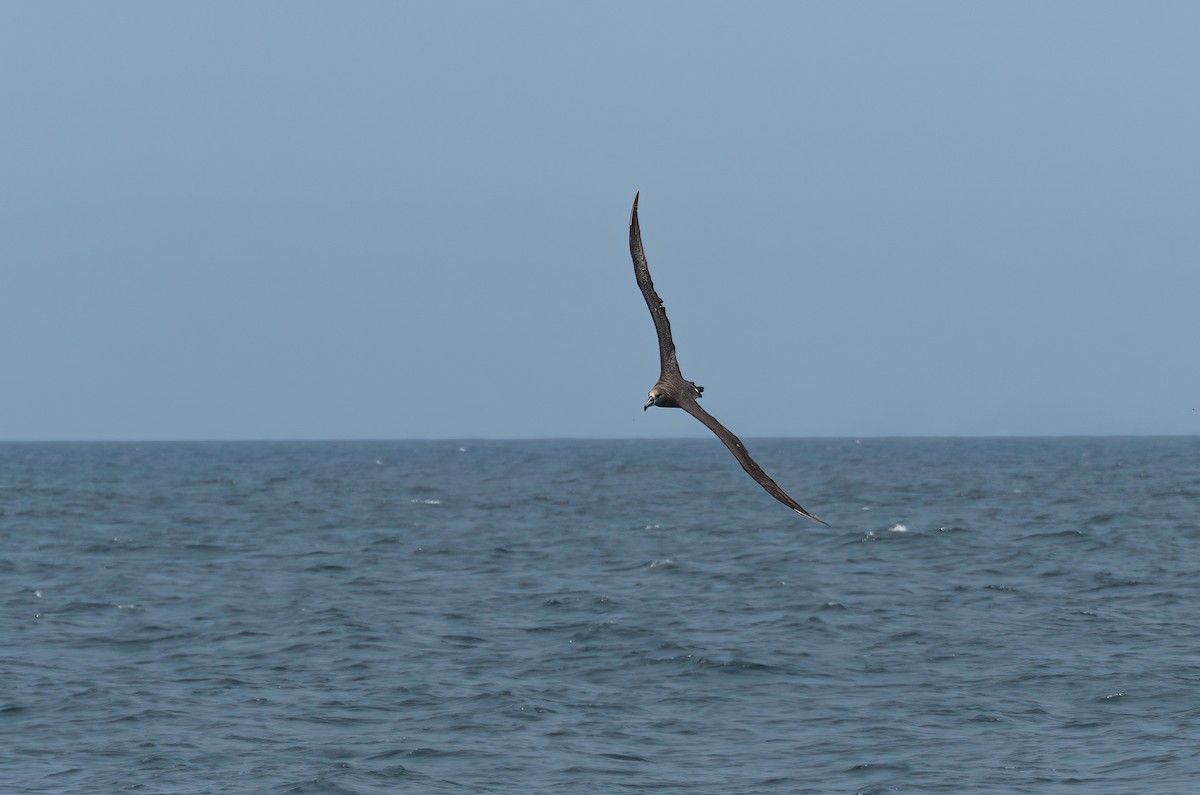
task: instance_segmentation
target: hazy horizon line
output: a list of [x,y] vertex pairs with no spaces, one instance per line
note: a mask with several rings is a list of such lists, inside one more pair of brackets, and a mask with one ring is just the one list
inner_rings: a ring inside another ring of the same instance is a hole
[[[309,443],[418,442],[473,443],[507,442],[634,441],[654,442],[699,440],[712,438],[702,434],[692,435],[648,437],[565,436],[527,437],[317,437],[307,438],[293,437],[267,438],[158,438],[142,439],[108,438],[20,439],[0,439],[1,445],[38,444],[166,444]],[[1131,438],[1187,438],[1200,437],[1200,433],[1065,433],[1059,434],[1037,433],[990,434],[874,434],[852,435],[770,436],[744,436],[752,440],[875,440],[914,439],[1032,439],[1085,438],[1108,439]]]

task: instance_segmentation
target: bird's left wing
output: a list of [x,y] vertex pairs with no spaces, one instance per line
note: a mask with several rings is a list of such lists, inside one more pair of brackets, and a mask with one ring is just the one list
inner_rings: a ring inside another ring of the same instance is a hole
[[693,399],[679,400],[679,406],[696,418],[712,431],[728,448],[747,473],[773,497],[797,513],[828,526],[826,522],[803,508],[774,482],[751,457],[739,438],[708,413]]
[[652,281],[643,247],[638,216],[638,206],[639,192],[635,197],[630,221],[629,242],[637,282],[651,314],[657,334],[660,352],[660,377],[670,374],[680,375],[670,324],[662,301],[656,291]]

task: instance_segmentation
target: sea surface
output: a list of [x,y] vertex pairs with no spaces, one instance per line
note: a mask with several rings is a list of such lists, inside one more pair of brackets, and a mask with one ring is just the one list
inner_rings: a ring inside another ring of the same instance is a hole
[[748,447],[779,483],[832,528],[793,515],[749,479],[717,440],[0,444],[0,793],[679,793],[1200,793],[1200,437],[1122,438],[748,440]]

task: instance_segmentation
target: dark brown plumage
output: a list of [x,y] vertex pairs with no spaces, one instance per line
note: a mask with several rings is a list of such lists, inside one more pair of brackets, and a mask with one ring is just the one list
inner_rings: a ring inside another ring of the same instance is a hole
[[682,408],[709,428],[729,449],[745,471],[771,495],[797,513],[824,524],[828,524],[803,508],[777,485],[751,457],[739,438],[703,409],[697,402],[702,396],[703,388],[683,378],[678,363],[670,325],[664,306],[653,285],[643,247],[638,218],[639,192],[635,197],[630,223],[629,242],[637,282],[652,316],[658,339],[660,358],[660,377],[650,392],[644,410],[652,406]]

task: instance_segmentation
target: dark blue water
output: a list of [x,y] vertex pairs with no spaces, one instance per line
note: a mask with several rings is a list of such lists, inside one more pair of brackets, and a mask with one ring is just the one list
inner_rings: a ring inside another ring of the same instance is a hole
[[7,793],[884,793],[1192,793],[1200,776],[1200,438],[948,440],[751,440],[750,447],[770,474],[834,528],[800,519],[756,487],[717,441],[422,442],[0,445],[0,791]]

